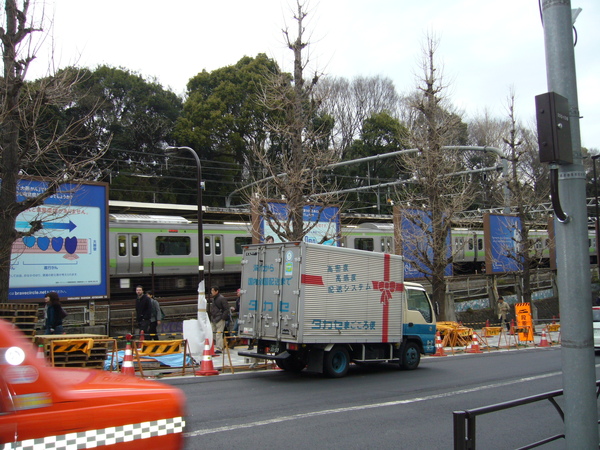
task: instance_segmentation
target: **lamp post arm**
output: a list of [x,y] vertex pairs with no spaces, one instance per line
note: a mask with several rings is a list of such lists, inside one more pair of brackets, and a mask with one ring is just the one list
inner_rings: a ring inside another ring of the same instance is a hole
[[197,167],[197,217],[198,239],[198,272],[199,276],[198,283],[204,281],[204,258],[203,243],[204,239],[203,234],[202,191],[202,176],[201,163],[198,155],[192,148],[185,146],[180,147],[167,147],[166,150],[171,151],[186,150],[194,157]]

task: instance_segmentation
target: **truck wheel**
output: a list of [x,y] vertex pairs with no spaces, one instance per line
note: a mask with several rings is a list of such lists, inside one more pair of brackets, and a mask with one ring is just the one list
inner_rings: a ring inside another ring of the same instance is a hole
[[408,342],[403,345],[400,356],[400,368],[407,370],[413,370],[417,368],[420,362],[420,353],[419,348],[417,344],[413,342]]
[[335,378],[343,377],[347,374],[349,367],[349,363],[350,361],[348,352],[346,348],[342,346],[337,345],[332,348],[334,349],[324,354],[323,369],[325,374],[330,377]]

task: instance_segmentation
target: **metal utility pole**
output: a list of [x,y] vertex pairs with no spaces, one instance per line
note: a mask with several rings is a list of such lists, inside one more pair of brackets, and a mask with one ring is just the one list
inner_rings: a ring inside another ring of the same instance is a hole
[[545,45],[548,90],[567,98],[569,103],[569,119],[574,163],[558,165],[558,191],[561,203],[566,206],[567,220],[560,221],[555,218],[555,227],[558,280],[561,320],[562,356],[566,447],[578,449],[598,448],[598,435],[592,319],[591,314],[591,286],[587,231],[587,212],[585,190],[585,173],[582,161],[573,36],[573,22],[570,0],[542,0],[542,11]]

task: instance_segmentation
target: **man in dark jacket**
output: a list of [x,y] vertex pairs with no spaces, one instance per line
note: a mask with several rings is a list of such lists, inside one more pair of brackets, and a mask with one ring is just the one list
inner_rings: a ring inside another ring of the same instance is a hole
[[213,336],[215,344],[215,353],[221,353],[223,349],[223,337],[226,321],[229,317],[230,312],[227,300],[220,294],[220,290],[218,286],[213,286],[211,289],[212,302],[211,311],[211,324],[214,335]]
[[152,307],[151,301],[149,297],[145,294],[142,286],[136,286],[136,293],[137,296],[136,301],[136,317],[140,331],[144,331],[145,335],[149,333],[149,328],[151,319]]

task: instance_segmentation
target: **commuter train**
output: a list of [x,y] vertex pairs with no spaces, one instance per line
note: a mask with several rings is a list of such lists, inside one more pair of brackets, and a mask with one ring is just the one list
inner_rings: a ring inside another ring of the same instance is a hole
[[[198,255],[197,224],[180,217],[118,214],[111,214],[109,237],[109,267],[111,282],[111,295],[133,294],[136,284],[141,284],[147,289],[154,288],[158,295],[177,293],[193,293],[197,287]],[[206,283],[219,285],[224,290],[235,290],[240,284],[241,260],[244,246],[252,242],[250,226],[245,224],[203,224],[204,263]],[[485,257],[485,244],[482,230],[456,228],[451,231],[451,242],[455,251],[454,274],[475,273],[482,270]],[[382,223],[365,223],[359,226],[342,228],[341,246],[369,251],[394,253],[393,225]],[[529,237],[542,265],[548,265],[550,241],[545,230],[533,230]],[[589,237],[590,255],[595,263],[595,237],[592,230]]]

